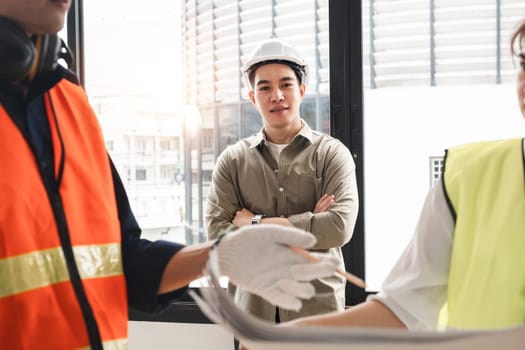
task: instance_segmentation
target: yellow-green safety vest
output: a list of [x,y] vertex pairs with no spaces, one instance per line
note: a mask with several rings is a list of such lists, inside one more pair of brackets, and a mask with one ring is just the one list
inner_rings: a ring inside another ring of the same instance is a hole
[[525,188],[524,159],[522,139],[506,140],[474,143],[453,148],[447,152],[443,177],[445,192],[455,219],[455,226],[448,285],[447,308],[447,328],[476,329],[501,328],[525,323]]

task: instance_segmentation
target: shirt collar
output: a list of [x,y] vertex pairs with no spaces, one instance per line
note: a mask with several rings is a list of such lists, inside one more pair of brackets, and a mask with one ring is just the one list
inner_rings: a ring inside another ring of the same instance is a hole
[[[313,131],[305,121],[301,118],[302,127],[298,133],[298,134],[293,137],[292,143],[298,138],[303,138],[307,140],[311,143],[313,143]],[[256,134],[255,134],[253,139],[249,147],[252,148],[257,148],[263,146],[267,142],[266,135],[264,131],[264,127]]]
[[[30,84],[25,99],[29,101],[51,89],[55,85],[63,78],[67,77],[66,69],[60,66],[53,71],[41,76],[37,76],[35,80]],[[18,96],[18,98],[24,99],[24,92],[23,88],[13,83],[4,82],[0,81],[0,94],[14,94]]]

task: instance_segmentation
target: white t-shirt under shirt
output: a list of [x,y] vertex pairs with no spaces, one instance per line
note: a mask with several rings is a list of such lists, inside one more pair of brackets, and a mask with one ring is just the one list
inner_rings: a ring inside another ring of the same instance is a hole
[[266,145],[274,158],[276,160],[277,164],[279,164],[280,154],[285,147],[289,145],[287,144],[278,144],[272,143],[268,141],[264,141],[266,142]]

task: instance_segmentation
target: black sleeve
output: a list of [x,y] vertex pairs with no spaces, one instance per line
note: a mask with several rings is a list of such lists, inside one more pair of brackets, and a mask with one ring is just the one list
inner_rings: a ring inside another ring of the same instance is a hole
[[164,269],[172,256],[185,246],[174,242],[164,241],[151,241],[140,238],[141,231],[130,207],[125,189],[114,165],[110,157],[110,162],[116,198],[118,212],[121,228],[123,265],[127,288],[129,306],[145,312],[157,312],[167,305],[174,299],[184,294],[187,288],[182,288],[173,292],[162,295],[157,294]]

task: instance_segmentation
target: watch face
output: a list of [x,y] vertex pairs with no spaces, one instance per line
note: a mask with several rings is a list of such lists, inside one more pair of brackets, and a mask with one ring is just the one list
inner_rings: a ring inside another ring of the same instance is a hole
[[252,224],[260,224],[261,222],[261,218],[262,220],[263,215],[258,214],[254,216],[251,221]]

